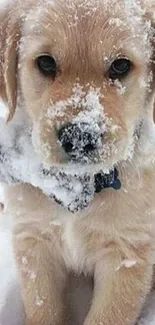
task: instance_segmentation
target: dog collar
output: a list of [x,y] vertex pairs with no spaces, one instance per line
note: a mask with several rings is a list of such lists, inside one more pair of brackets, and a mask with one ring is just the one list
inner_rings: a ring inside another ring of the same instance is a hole
[[[13,162],[14,156],[17,160],[18,155],[21,162],[24,161],[20,157],[20,152],[16,156],[14,153],[14,146],[12,151],[5,151],[0,145],[0,181],[9,184],[15,184],[24,182],[28,182],[35,186],[37,185],[45,194],[59,203],[65,208],[74,213],[81,211],[88,207],[94,199],[94,194],[98,193],[107,188],[111,188],[117,190],[121,188],[121,183],[118,176],[118,172],[116,168],[113,168],[110,172],[106,174],[101,170],[94,175],[87,173],[84,175],[77,175],[67,174],[63,171],[56,168],[52,168],[49,170],[44,169],[42,165],[37,170],[34,178],[24,178],[23,180],[23,175],[14,168],[14,160]],[[31,182],[35,179],[35,183]],[[28,177],[31,176],[28,172]],[[34,175],[34,169],[33,172]]]
[[[51,196],[55,199],[55,201],[63,206],[69,210],[70,212],[75,213],[84,209],[88,207],[91,202],[92,202],[94,197],[94,193],[99,193],[103,190],[107,188],[112,188],[115,190],[119,190],[121,187],[121,183],[118,177],[118,172],[116,168],[112,170],[107,174],[102,171],[94,175],[95,176],[91,179],[90,175],[85,175],[82,179],[77,176],[75,176],[74,182],[77,177],[77,182],[78,180],[82,186],[82,188],[79,194],[74,196],[73,200],[67,205],[64,205],[60,198],[59,200],[56,195]],[[63,183],[63,187],[65,186],[66,190],[68,190],[68,196],[72,193],[74,192],[74,188],[68,188],[67,184]],[[69,184],[73,183],[72,182],[70,178],[70,182],[68,182],[69,180],[68,178],[67,183],[68,184]],[[62,178],[62,179],[66,177],[65,173],[64,175],[63,173]]]
[[116,168],[114,168],[114,169],[109,172],[111,173],[106,174],[101,171],[98,173],[94,175],[94,188],[96,193],[100,193],[102,190],[103,189],[108,188],[112,188],[116,190],[119,190],[121,187],[121,183],[118,177],[118,172]]

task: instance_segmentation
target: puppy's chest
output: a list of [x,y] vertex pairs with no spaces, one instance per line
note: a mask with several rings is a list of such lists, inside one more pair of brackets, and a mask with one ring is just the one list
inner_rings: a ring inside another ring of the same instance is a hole
[[70,221],[64,226],[61,239],[62,241],[62,252],[67,268],[76,273],[81,273],[83,272],[87,274],[92,274],[97,256],[105,249],[103,248],[104,242],[104,232],[101,230],[99,236],[102,237],[102,248],[101,250],[100,240],[98,236],[98,244],[95,238],[96,236],[96,232],[89,229],[89,226],[80,225],[80,223],[76,220],[72,221],[74,222]]
[[62,247],[63,247],[62,251],[63,257],[68,268],[75,271],[76,272],[80,272],[84,269],[85,259],[85,252],[83,239],[82,241],[79,235],[74,231],[75,221],[70,221],[63,227],[62,240]]
[[152,196],[138,193],[134,193],[130,194],[123,191],[122,192],[116,193],[112,192],[112,197],[110,192],[105,195],[96,198],[89,209],[79,215],[71,217],[63,226],[62,237],[63,256],[68,268],[72,269],[76,272],[86,271],[88,273],[92,273],[97,260],[104,257],[107,251],[117,247],[120,250],[125,248],[124,245],[129,246],[129,243],[138,245],[138,242],[145,243],[151,240],[154,227],[155,203],[153,203]]

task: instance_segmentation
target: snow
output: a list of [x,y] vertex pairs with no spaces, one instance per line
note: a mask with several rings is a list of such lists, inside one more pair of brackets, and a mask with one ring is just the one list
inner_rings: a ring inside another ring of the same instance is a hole
[[123,95],[124,95],[127,89],[126,86],[122,86],[121,82],[120,81],[116,79],[114,83],[117,88],[116,87],[118,94]]
[[116,270],[117,271],[121,268],[123,267],[130,268],[136,265],[137,261],[135,260],[130,260],[126,259],[122,261],[120,265],[120,266],[117,267]]
[[20,294],[17,271],[15,263],[12,250],[11,238],[12,221],[11,217],[0,214],[0,288],[1,286],[0,295],[0,325],[24,325],[24,314],[22,302]]
[[0,118],[1,118],[5,120],[7,120],[8,114],[8,109],[6,105],[0,100]]
[[7,4],[7,3],[11,1],[12,0],[0,0],[0,9],[4,8]]
[[44,302],[43,298],[41,298],[38,294],[37,292],[36,297],[36,305],[40,307],[43,306]]

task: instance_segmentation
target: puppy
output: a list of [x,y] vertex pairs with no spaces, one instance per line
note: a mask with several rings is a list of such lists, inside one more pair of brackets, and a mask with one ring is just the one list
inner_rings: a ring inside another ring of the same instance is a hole
[[88,208],[74,214],[64,209],[39,190],[28,184],[5,187],[5,211],[14,215],[14,232],[13,236],[14,250],[20,276],[21,289],[26,315],[26,325],[58,325],[67,323],[67,311],[66,296],[68,276],[70,272],[93,277],[94,285],[92,303],[83,325],[130,325],[135,324],[147,295],[151,289],[154,260],[155,210],[154,194],[155,190],[155,128],[153,119],[154,101],[154,1],[100,0],[96,1],[68,0],[45,1],[33,0],[22,2],[16,0],[4,9],[1,14],[1,97],[8,104],[9,110],[8,123],[12,123],[17,103],[20,111],[26,112],[32,124],[32,142],[35,150],[41,158],[43,164],[49,168],[54,166],[62,168],[67,174],[71,169],[75,172],[108,173],[116,167],[122,188],[115,190],[110,187],[96,194]]

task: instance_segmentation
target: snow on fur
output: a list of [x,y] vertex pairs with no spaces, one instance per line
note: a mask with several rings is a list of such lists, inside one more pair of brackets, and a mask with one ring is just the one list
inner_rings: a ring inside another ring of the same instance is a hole
[[71,211],[77,211],[78,209],[86,207],[92,199],[94,193],[93,178],[87,174],[80,176],[72,174],[67,174],[55,167],[51,168],[43,164],[33,147],[32,142],[32,128],[27,116],[22,113],[18,108],[13,119],[10,123],[6,124],[5,119],[1,119],[0,126],[0,132],[1,136],[0,141],[0,180],[5,183],[14,184],[21,182],[26,182],[42,189],[47,195],[55,198]]

